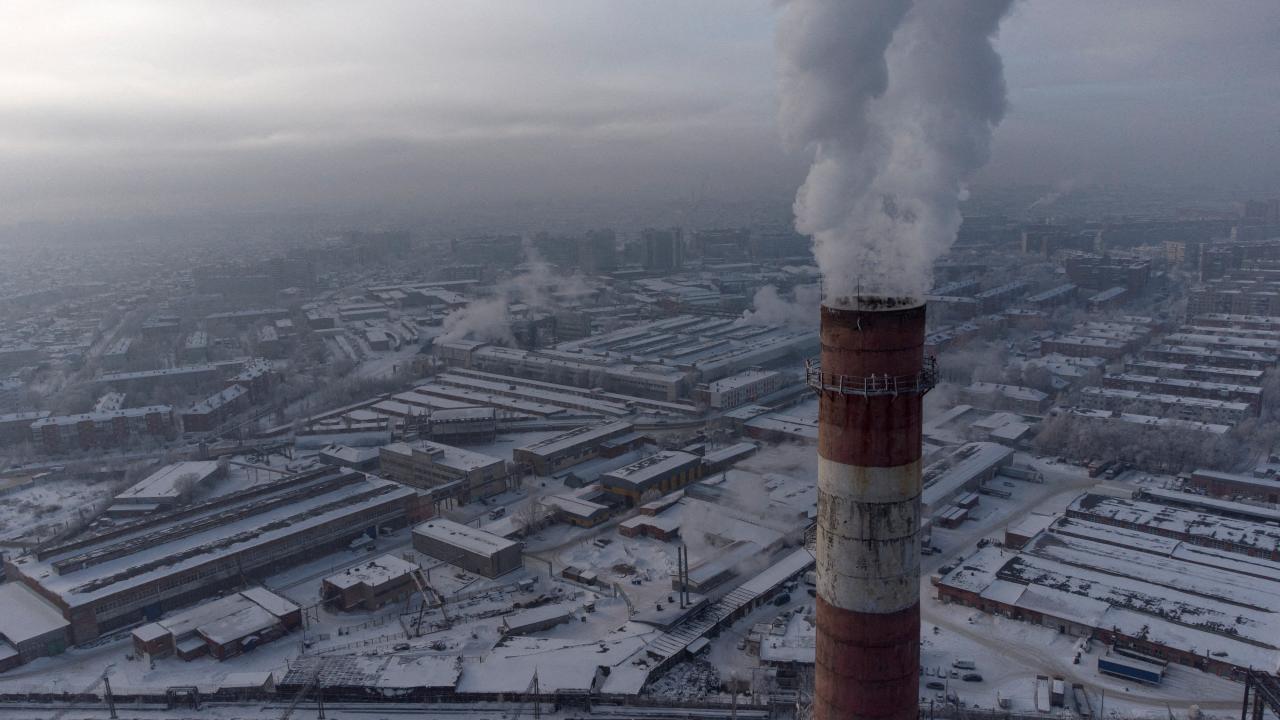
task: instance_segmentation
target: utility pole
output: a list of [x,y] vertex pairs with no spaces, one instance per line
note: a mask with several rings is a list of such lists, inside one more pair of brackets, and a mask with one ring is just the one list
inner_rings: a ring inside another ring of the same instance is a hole
[[731,674],[730,688],[732,693],[731,716],[732,720],[736,720],[737,716],[738,694],[736,671]]
[[114,720],[118,717],[108,676],[104,673],[103,677],[104,689],[104,696],[108,709],[110,718]]

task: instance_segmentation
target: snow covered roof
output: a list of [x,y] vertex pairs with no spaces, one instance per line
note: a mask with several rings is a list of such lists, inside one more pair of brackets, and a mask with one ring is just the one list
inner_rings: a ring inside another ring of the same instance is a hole
[[630,432],[633,427],[630,423],[620,421],[601,424],[590,424],[581,426],[560,434],[552,436],[515,449],[539,456],[547,457],[582,444],[593,442]]
[[274,628],[280,620],[256,604],[247,604],[234,612],[199,626],[196,631],[209,642],[219,645],[225,645]]
[[503,616],[502,623],[509,633],[518,634],[527,629],[550,622],[559,623],[570,619],[578,607],[571,603],[557,603],[513,612]]
[[54,605],[20,582],[7,582],[0,585],[0,635],[11,643],[18,645],[56,631],[65,630],[70,624]]
[[1007,525],[1006,532],[1023,537],[1033,537],[1049,527],[1054,522],[1054,516],[1034,513],[1030,513]]
[[[600,667],[610,668],[610,675],[625,675],[632,656],[644,650],[646,639],[658,632],[643,625],[629,623],[618,630],[595,642],[586,643],[580,638],[510,637],[480,662],[464,664],[462,676],[458,681],[458,690],[462,692],[485,693],[526,693],[536,671],[541,692],[585,692],[592,689]],[[648,670],[639,677],[642,684]]]
[[754,453],[760,448],[757,444],[750,442],[740,442],[721,449],[710,451],[703,456],[704,462],[711,464],[719,463],[741,459]]
[[411,443],[399,442],[383,446],[383,452],[416,457],[423,454],[431,456],[431,462],[457,471],[464,472],[504,464],[502,459],[481,453],[441,443],[421,440]]
[[712,392],[725,392],[780,375],[777,371],[771,371],[756,368],[752,368],[712,382],[707,388]]
[[298,606],[285,598],[262,587],[250,587],[240,592],[241,595],[258,605],[270,613],[278,617],[282,617],[299,610]]
[[99,413],[84,413],[72,415],[56,416],[48,416],[37,420],[32,424],[33,432],[48,426],[63,426],[76,425],[83,422],[108,423],[117,418],[143,418],[151,414],[168,414],[172,412],[172,407],[168,405],[157,405],[132,408],[127,408]]
[[614,480],[637,485],[643,484],[661,476],[666,473],[677,471],[687,466],[699,464],[702,460],[697,456],[681,451],[663,451],[631,464],[605,473],[604,477]]
[[[416,494],[414,490],[383,479],[353,473],[344,474],[335,471],[316,475],[305,482],[330,483],[338,477],[351,477],[350,481],[334,485],[327,491],[251,513],[239,519],[218,523],[214,521],[226,507],[212,507],[199,514],[184,518],[181,522],[190,527],[207,520],[209,525],[188,533],[167,532],[173,526],[157,527],[149,524],[132,534],[105,539],[91,547],[50,554],[39,560],[33,555],[14,560],[19,572],[39,581],[45,589],[58,594],[71,606],[83,604],[253,548],[267,546],[273,542],[373,507],[398,502]],[[65,574],[58,573],[54,565],[61,560],[103,550],[113,553],[127,549],[126,555],[113,555],[86,567],[65,568]],[[264,497],[254,496],[241,502],[246,509],[262,508]],[[279,481],[287,485],[286,491],[297,487],[290,481]]]
[[1186,508],[1180,508],[1143,501],[1088,494],[1072,502],[1068,510],[1113,521],[1136,525],[1156,531],[1175,532],[1229,546],[1244,546],[1271,553],[1280,552],[1280,529],[1270,523],[1230,518]]
[[922,504],[932,507],[993,468],[1009,461],[1013,454],[1013,450],[1000,444],[987,442],[976,442],[964,446],[955,452],[950,458],[936,462],[925,469],[925,485],[922,495]]
[[[206,480],[219,471],[219,467],[217,461],[190,461],[175,463],[163,467],[116,495],[116,500],[159,501],[176,501],[185,492]],[[186,480],[190,478],[190,487],[182,487]]]
[[392,554],[386,554],[361,563],[324,578],[325,583],[341,588],[348,588],[361,584],[376,586],[404,577],[418,569],[416,565]]
[[519,547],[519,543],[482,530],[442,518],[436,518],[414,526],[413,534],[422,535],[458,548],[486,556],[490,556],[513,547]]

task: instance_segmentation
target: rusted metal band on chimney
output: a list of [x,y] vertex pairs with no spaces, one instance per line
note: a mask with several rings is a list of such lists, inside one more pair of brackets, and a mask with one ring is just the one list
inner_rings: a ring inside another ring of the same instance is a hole
[[819,391],[818,570],[815,717],[820,719],[875,718],[914,718],[917,709],[919,648],[919,581],[920,473],[922,396],[932,385],[932,367],[923,357],[925,314],[923,305],[875,301],[872,308],[822,308],[822,359],[820,373],[812,373],[808,381]]

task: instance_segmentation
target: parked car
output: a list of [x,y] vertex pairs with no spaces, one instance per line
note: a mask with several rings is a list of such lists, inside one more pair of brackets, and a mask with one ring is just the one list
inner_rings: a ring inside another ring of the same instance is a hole
[[926,683],[926,688],[934,690],[945,690],[945,683],[938,681],[930,681]]
[[983,677],[980,673],[972,672],[970,673],[966,673],[960,678],[964,681],[969,682],[983,682]]

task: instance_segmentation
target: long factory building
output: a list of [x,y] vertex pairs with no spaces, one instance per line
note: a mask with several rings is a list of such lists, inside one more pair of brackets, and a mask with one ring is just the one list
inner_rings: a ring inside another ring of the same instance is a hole
[[1127,372],[1105,375],[1102,380],[1103,386],[1108,388],[1169,395],[1210,400],[1223,400],[1247,404],[1255,415],[1261,412],[1263,389],[1259,386],[1164,377]]
[[604,442],[630,435],[635,427],[629,423],[620,421],[597,425],[585,425],[513,450],[513,461],[519,465],[527,465],[540,475],[551,475],[572,466],[598,457]]
[[813,353],[817,348],[816,333],[771,326],[744,325],[736,320],[682,315],[559,344],[552,349],[522,350],[466,341],[438,344],[434,350],[449,366],[582,388],[600,388],[606,392],[674,403],[688,397],[698,383],[709,383],[757,367]]
[[1249,403],[1173,395],[1165,393],[1145,392],[1104,387],[1084,387],[1080,394],[1080,402],[1083,407],[1114,412],[1127,411],[1135,407],[1148,406],[1158,408],[1161,415],[1172,413],[1179,419],[1208,423],[1234,425],[1256,416],[1256,412]]
[[933,580],[940,599],[1048,627],[1070,636],[1091,636],[1102,642],[1233,678],[1248,667],[1273,673],[1280,669],[1280,627],[1274,619],[1280,610],[1280,559],[1275,550],[1280,533],[1264,519],[1277,514],[1264,508],[1176,492],[1143,490],[1135,500],[1086,494],[1076,499],[1062,516],[1028,532],[1010,526],[1004,548],[987,547]]
[[157,513],[133,523],[99,531],[30,554],[5,559],[5,572],[10,581],[23,583],[58,609],[69,622],[72,643],[84,644],[110,631],[159,617],[162,613],[191,604],[217,593],[349,544],[354,538],[382,527],[401,527],[419,518],[418,492],[390,481],[337,469],[323,469],[302,473],[166,513]]

